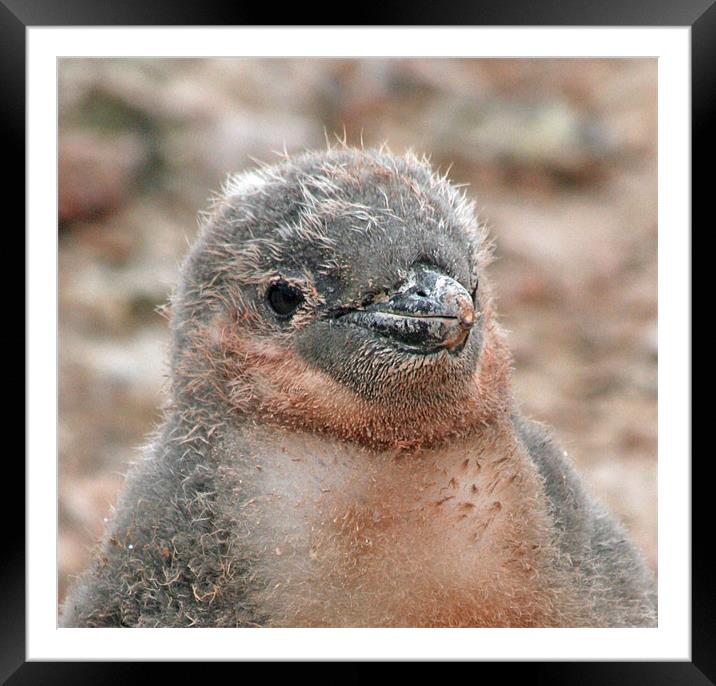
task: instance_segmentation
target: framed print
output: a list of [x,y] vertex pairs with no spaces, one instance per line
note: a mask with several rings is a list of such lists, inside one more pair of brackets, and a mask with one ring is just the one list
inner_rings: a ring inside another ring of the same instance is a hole
[[[10,150],[26,171],[27,323],[27,545],[9,546],[3,622],[6,683],[90,679],[81,661],[109,662],[199,660],[471,660],[522,663],[559,681],[711,683],[714,608],[699,541],[709,537],[698,509],[703,483],[690,449],[690,136],[709,132],[715,14],[708,2],[654,10],[545,6],[515,22],[516,6],[446,9],[442,18],[385,10],[382,26],[266,26],[248,13],[238,24],[215,6],[163,5],[130,9],[77,3],[60,9],[6,2],[1,7],[6,95],[3,109]],[[698,144],[693,160],[711,150]]]

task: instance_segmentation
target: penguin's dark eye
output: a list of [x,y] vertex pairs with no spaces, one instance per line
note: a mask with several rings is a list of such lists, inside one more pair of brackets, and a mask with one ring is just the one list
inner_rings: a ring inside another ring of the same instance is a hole
[[267,292],[267,299],[270,306],[275,313],[283,318],[288,318],[293,314],[304,301],[304,297],[300,289],[284,281],[279,281],[270,286]]

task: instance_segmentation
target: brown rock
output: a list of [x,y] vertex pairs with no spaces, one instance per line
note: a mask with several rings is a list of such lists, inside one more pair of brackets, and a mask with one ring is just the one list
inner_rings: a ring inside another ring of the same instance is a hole
[[88,131],[62,132],[59,145],[59,192],[58,207],[60,224],[81,220],[91,220],[105,215],[118,207],[126,201],[132,190],[134,181],[147,159],[146,151],[139,136],[128,133],[110,136]]

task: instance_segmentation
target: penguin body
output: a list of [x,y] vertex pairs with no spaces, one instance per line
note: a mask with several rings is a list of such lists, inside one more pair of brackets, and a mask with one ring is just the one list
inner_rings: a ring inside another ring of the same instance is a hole
[[216,203],[184,267],[173,305],[172,396],[164,421],[146,455],[131,471],[95,563],[78,581],[65,603],[62,624],[73,626],[649,626],[656,622],[654,585],[648,570],[618,524],[586,495],[568,461],[542,427],[519,416],[509,389],[510,357],[494,313],[485,271],[490,249],[471,202],[421,160],[349,148],[305,155],[234,178]]

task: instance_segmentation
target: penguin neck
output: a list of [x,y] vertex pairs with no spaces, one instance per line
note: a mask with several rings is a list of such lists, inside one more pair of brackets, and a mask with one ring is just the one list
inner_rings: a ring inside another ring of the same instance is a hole
[[292,364],[288,375],[273,386],[273,392],[260,399],[252,415],[291,430],[311,431],[324,436],[377,451],[394,450],[413,452],[434,448],[475,433],[509,415],[512,409],[512,397],[509,382],[510,358],[498,328],[491,328],[487,333],[484,348],[472,378],[457,385],[435,381],[431,387],[410,389],[386,398],[367,400],[341,385],[326,375],[305,365]]
[[485,321],[482,349],[472,376],[458,379],[446,372],[443,378],[438,374],[407,390],[396,384],[396,392],[377,399],[367,399],[310,364],[287,346],[226,333],[235,329],[217,324],[195,332],[194,341],[179,358],[174,370],[174,397],[183,416],[199,417],[203,426],[249,423],[311,433],[377,451],[394,450],[413,452],[434,448],[480,431],[511,413],[510,357],[502,331],[491,315]]

